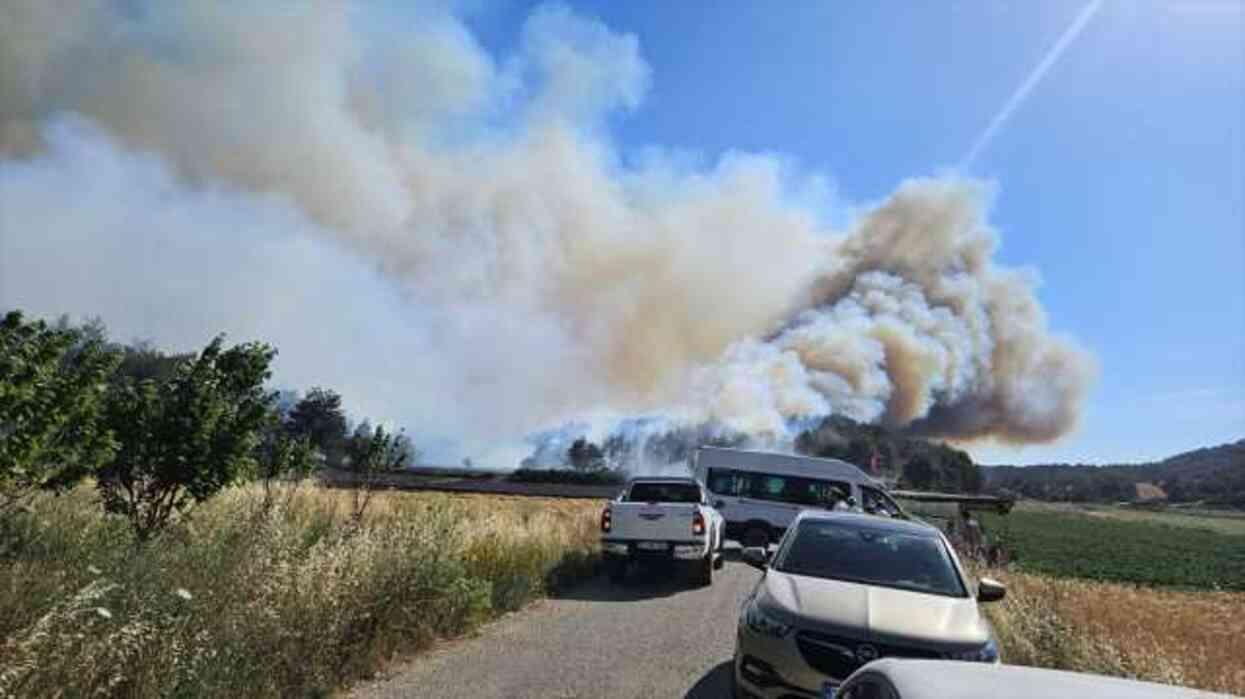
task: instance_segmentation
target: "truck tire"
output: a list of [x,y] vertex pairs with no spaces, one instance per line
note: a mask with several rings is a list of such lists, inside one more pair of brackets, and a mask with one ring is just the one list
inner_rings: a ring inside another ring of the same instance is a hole
[[697,562],[695,570],[695,575],[694,580],[697,585],[704,587],[711,586],[713,581],[714,561],[714,554],[711,549],[702,560]]
[[770,542],[770,533],[767,527],[759,525],[751,525],[745,532],[742,543],[744,547],[758,547],[767,548]]
[[615,559],[607,560],[606,564],[607,574],[610,581],[615,584],[622,584],[626,581],[627,563],[625,559]]
[[720,570],[725,566],[724,543],[724,534],[720,534],[716,545],[711,553],[713,561],[713,567],[718,570]]

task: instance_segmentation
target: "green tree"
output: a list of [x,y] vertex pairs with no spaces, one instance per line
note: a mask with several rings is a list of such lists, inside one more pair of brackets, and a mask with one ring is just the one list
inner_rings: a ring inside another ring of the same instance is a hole
[[163,383],[173,377],[180,365],[194,359],[194,353],[168,355],[159,350],[150,341],[140,341],[122,348],[122,358],[115,377],[118,382],[127,378],[137,381],[151,380]]
[[341,462],[347,435],[347,421],[341,405],[341,396],[332,390],[315,387],[291,409],[286,425],[292,435],[304,437],[323,454],[328,465],[338,466]]
[[973,462],[970,456],[963,451],[955,450],[951,460],[957,472],[960,490],[967,493],[978,493],[982,490],[983,477],[979,466]]
[[265,344],[251,343],[223,349],[223,337],[217,337],[195,359],[179,365],[167,382],[123,380],[108,394],[104,411],[105,423],[120,445],[114,456],[99,469],[98,486],[106,512],[127,516],[138,542],[145,542],[160,532],[173,518],[254,470],[253,454],[274,396],[263,391],[275,350]]
[[[312,445],[307,437],[290,434],[281,418],[280,412],[274,409],[268,413],[255,453],[256,478],[263,487],[264,495],[261,505],[261,512],[268,512],[275,503],[275,485],[282,480],[289,480],[297,483],[309,475],[317,463]],[[290,489],[288,494],[295,492]]]
[[356,428],[353,435],[346,441],[344,467],[353,476],[354,486],[352,492],[352,520],[357,525],[361,523],[374,492],[384,474],[398,470],[406,465],[415,452],[414,446],[403,432],[391,433],[378,424],[374,429],[366,420]]
[[53,329],[42,321],[26,322],[20,312],[12,311],[0,319],[0,513],[11,509],[37,489],[62,489],[71,486],[111,455],[116,445],[98,420],[106,381],[115,368],[119,359],[100,338],[83,334],[63,324]]
[[928,459],[923,456],[916,456],[909,460],[903,468],[903,477],[910,487],[920,490],[930,489],[934,481],[934,470]]

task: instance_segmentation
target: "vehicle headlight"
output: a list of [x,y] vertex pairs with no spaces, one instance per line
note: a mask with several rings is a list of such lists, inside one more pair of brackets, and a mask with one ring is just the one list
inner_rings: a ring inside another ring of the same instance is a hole
[[989,663],[995,663],[999,662],[999,655],[997,643],[992,639],[979,648],[959,653],[951,653],[946,656],[950,659],[965,661]]
[[744,623],[754,632],[778,638],[785,637],[791,630],[791,626],[781,622],[764,613],[754,601],[745,607],[744,614]]

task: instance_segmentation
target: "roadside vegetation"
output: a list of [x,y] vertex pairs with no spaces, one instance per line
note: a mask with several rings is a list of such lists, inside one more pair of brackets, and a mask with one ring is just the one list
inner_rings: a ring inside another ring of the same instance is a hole
[[595,567],[598,502],[416,493],[377,492],[360,522],[350,492],[281,484],[268,494],[258,485],[231,488],[193,509],[149,545],[137,545],[125,519],[102,516],[96,492],[83,486],[60,496],[38,493],[5,522],[0,589],[0,696],[272,696],[323,695],[354,679],[370,675],[392,655],[416,651],[440,639],[464,634],[490,618],[520,607],[549,590],[590,573]]
[[[126,346],[108,341],[101,324],[49,324],[9,311],[0,321],[0,697],[65,696],[319,696],[372,671],[387,658],[456,635],[590,571],[595,563],[597,505],[383,492],[383,476],[412,462],[417,450],[403,432],[363,421],[351,429],[337,393],[317,387],[300,399],[267,388],[275,349],[259,342],[228,346],[219,336],[198,353],[167,355],[145,345]],[[337,492],[300,484],[323,467],[347,472],[357,487]]]
[[1126,677],[1241,695],[1245,695],[1245,634],[1241,634],[1245,592],[1194,592],[1064,578],[1007,570],[983,570],[978,573],[997,577],[1009,587],[1007,597],[1001,602],[984,607],[998,635],[1004,662],[1017,664]]

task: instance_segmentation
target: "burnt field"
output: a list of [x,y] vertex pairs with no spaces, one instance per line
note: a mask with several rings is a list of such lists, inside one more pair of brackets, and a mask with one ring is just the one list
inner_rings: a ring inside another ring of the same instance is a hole
[[[473,493],[543,497],[606,499],[614,497],[621,489],[621,483],[594,484],[534,482],[514,480],[506,474],[476,471],[411,471],[379,475],[373,479],[374,487],[395,490]],[[328,487],[351,488],[359,484],[358,478],[344,471],[326,470],[321,476],[321,482]]]

